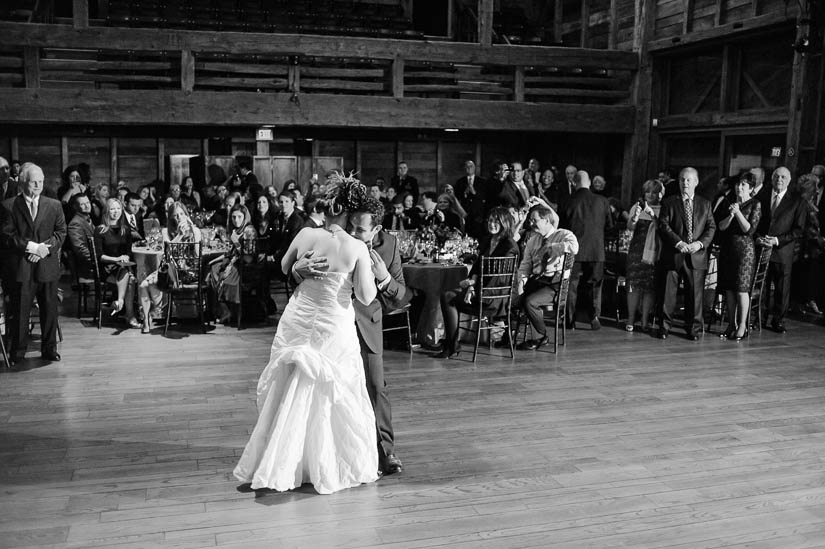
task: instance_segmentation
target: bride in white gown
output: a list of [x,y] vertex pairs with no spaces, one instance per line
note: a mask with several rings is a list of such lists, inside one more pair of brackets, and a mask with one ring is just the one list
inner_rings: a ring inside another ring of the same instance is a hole
[[328,258],[329,270],[325,276],[305,279],[296,289],[281,318],[272,344],[270,360],[260,377],[257,389],[258,420],[234,473],[239,481],[250,482],[252,489],[269,488],[284,492],[308,482],[323,495],[378,479],[378,462],[374,415],[366,388],[364,369],[355,325],[352,296],[368,305],[376,296],[376,287],[366,244],[346,234],[347,211],[366,196],[365,187],[353,179],[340,184],[328,205],[326,229],[303,229],[295,238],[282,262],[283,270],[288,273],[294,262],[309,251]]

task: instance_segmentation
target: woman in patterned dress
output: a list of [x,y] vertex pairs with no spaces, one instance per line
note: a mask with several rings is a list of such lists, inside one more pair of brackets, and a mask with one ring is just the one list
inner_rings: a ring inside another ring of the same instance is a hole
[[628,317],[625,329],[629,332],[633,332],[636,311],[641,303],[641,315],[642,331],[649,331],[649,317],[655,303],[656,276],[655,265],[661,244],[658,240],[656,226],[660,208],[660,204],[665,189],[659,180],[647,180],[643,186],[644,198],[632,206],[628,214],[627,228],[633,232],[628,251],[627,264],[627,299]]

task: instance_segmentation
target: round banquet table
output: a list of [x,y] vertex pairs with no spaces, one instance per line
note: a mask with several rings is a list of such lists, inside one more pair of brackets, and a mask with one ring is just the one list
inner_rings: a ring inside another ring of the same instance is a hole
[[406,286],[417,290],[424,295],[425,299],[416,330],[419,342],[422,346],[432,348],[437,347],[444,334],[444,326],[440,306],[440,296],[447,291],[458,287],[461,280],[465,279],[468,274],[468,267],[464,265],[456,265],[436,263],[429,263],[423,264],[409,263],[402,266]]

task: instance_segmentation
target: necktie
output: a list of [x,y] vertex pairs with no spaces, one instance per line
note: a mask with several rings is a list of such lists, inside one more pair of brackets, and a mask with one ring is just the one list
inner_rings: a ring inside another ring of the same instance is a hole
[[771,213],[772,215],[775,211],[778,205],[779,201],[779,195],[776,193],[774,193],[771,204]]
[[475,190],[473,186],[473,179],[475,179],[471,176],[472,177],[468,177],[468,184],[467,193],[470,194],[475,194]]
[[686,238],[687,242],[690,243],[693,241],[693,208],[692,199],[688,197],[685,199],[684,204],[686,223],[686,227],[687,231]]
[[136,221],[134,215],[129,215],[128,220],[129,218],[129,223],[131,227],[131,228],[136,230]]
[[35,220],[37,216],[38,208],[37,200],[36,199],[31,201],[30,213],[31,213],[32,220]]

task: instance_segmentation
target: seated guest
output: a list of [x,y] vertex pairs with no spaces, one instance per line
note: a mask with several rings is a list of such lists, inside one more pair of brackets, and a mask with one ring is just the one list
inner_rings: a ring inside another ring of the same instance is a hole
[[[445,341],[443,349],[435,358],[449,358],[457,356],[460,351],[458,332],[459,310],[474,312],[478,310],[481,281],[479,277],[481,269],[482,257],[518,256],[518,246],[512,237],[513,218],[505,208],[496,207],[489,212],[486,219],[487,229],[479,244],[479,255],[472,268],[467,279],[461,281],[458,289],[448,291],[441,296],[441,306],[445,327]],[[507,299],[503,298],[495,298],[484,303],[484,309],[489,319],[506,314]],[[485,285],[497,285],[497,279],[487,279]]]
[[230,229],[228,233],[228,238],[231,245],[230,251],[210,262],[211,270],[207,283],[213,292],[219,308],[219,323],[230,324],[237,316],[238,307],[241,298],[239,282],[240,278],[237,262],[253,259],[246,257],[242,248],[243,241],[254,241],[257,233],[251,223],[251,217],[246,207],[241,204],[235,204],[230,213]]
[[[295,196],[294,191],[286,190],[280,193],[279,198],[279,203],[281,211],[278,217],[275,231],[272,251],[273,251],[273,261],[276,266],[279,266],[283,257],[292,241],[303,226],[304,221],[296,207]],[[281,274],[279,269],[275,269]]]
[[380,202],[384,203],[383,190],[383,178],[378,178],[375,182],[367,187],[368,197],[372,198]]
[[180,187],[180,195],[179,199],[187,208],[190,212],[200,210],[201,208],[201,198],[200,193],[194,189],[194,180],[190,175],[183,178]]
[[131,268],[131,232],[125,222],[123,214],[123,206],[117,198],[108,198],[105,203],[102,214],[103,222],[94,230],[94,242],[99,264],[101,280],[115,284],[117,288],[117,299],[112,305],[113,310],[111,314],[114,316],[123,309],[130,326],[134,328],[139,328],[140,324],[135,317],[133,304],[134,300],[134,279]]
[[464,233],[465,221],[467,215],[455,196],[450,194],[444,193],[439,196],[436,207],[438,218],[444,217],[438,225],[457,231]]
[[[525,250],[518,269],[516,284],[517,297],[513,307],[522,309],[529,319],[536,337],[525,342],[519,348],[531,350],[540,348],[548,342],[541,306],[552,303],[555,292],[555,284],[558,280],[563,266],[564,253],[578,253],[579,245],[575,236],[570,230],[558,229],[558,215],[550,208],[541,205],[533,208],[529,219],[536,235],[526,239]],[[509,343],[504,339],[498,346],[504,346]],[[514,337],[510,333],[504,337]]]
[[[200,243],[202,239],[200,230],[192,221],[187,208],[183,202],[179,201],[173,203],[167,215],[167,226],[161,230],[163,242],[188,243]],[[147,276],[140,284],[138,290],[140,303],[143,314],[143,322],[141,332],[145,334],[150,333],[151,327],[151,314],[153,309],[159,312],[162,302],[163,294],[157,286],[158,272],[156,271]],[[189,280],[179,280],[183,284],[190,284],[197,281]],[[179,272],[179,277],[183,274]]]
[[664,185],[658,180],[652,179],[645,182],[642,189],[643,197],[631,207],[627,224],[627,229],[633,232],[629,246],[627,261],[626,284],[628,317],[625,328],[629,333],[634,330],[635,315],[641,303],[641,326],[643,331],[649,331],[649,320],[656,300],[656,262],[661,249],[661,241],[658,235],[658,218],[664,193]]
[[314,197],[307,204],[307,218],[301,228],[320,228],[324,227],[325,219],[326,202],[322,199]]
[[750,308],[750,291],[756,263],[754,242],[753,237],[761,217],[761,206],[757,198],[751,198],[751,192],[754,185],[754,176],[746,171],[739,178],[733,189],[734,193],[732,200],[724,199],[721,205],[715,209],[714,216],[717,226],[717,241],[720,246],[718,261],[718,270],[717,287],[726,292],[727,308],[729,320],[728,325],[722,336],[731,340],[739,341],[747,334],[747,319]]
[[80,172],[77,166],[71,165],[66,168],[63,172],[62,179],[62,184],[58,191],[58,196],[64,205],[68,205],[72,197],[76,194],[85,194],[91,196],[89,188],[83,183]]
[[94,264],[89,245],[89,239],[94,237],[94,226],[91,220],[91,202],[88,196],[78,192],[69,201],[75,213],[67,227],[69,248],[74,258],[76,270],[79,276],[90,278]]
[[382,225],[385,230],[391,230],[395,231],[402,230],[413,230],[412,222],[409,217],[405,214],[402,197],[396,196],[385,213]]
[[294,195],[295,199],[295,208],[298,212],[301,217],[304,218],[304,195],[300,189],[296,188],[291,191]]
[[264,193],[268,198],[273,209],[273,210],[277,211],[279,207],[278,202],[278,197],[279,193],[276,187],[271,184],[264,189]]
[[221,227],[227,231],[227,232],[231,230],[230,211],[238,204],[242,204],[240,197],[240,193],[235,192],[225,194],[222,206],[216,211],[211,220],[213,225],[217,227]]
[[216,212],[221,208],[228,193],[227,185],[222,184],[214,186],[214,193],[210,196],[203,197],[203,207],[205,211]]
[[132,234],[132,239],[137,241],[145,239],[143,223],[143,215],[141,208],[143,202],[137,194],[131,192],[127,192],[126,197],[124,214],[126,223],[129,227]]
[[386,204],[391,205],[395,199],[398,195],[394,187],[385,187],[385,200]]
[[116,191],[116,198],[121,201],[124,205],[124,208],[126,205],[126,197],[129,192],[130,192],[128,188],[129,187],[118,187]]
[[93,223],[97,226],[104,223],[103,216],[103,212],[106,208],[106,202],[110,195],[110,189],[108,183],[99,183],[94,189],[92,200],[92,211],[91,215]]
[[142,217],[147,218],[154,205],[154,201],[150,195],[150,188],[146,185],[142,185],[138,190],[138,195],[144,203],[141,206]]
[[277,223],[277,212],[272,208],[268,197],[262,195],[255,201],[255,209],[252,214],[252,224],[255,229],[258,238],[266,238],[271,242],[273,241]]
[[421,210],[414,204],[412,194],[403,194],[400,195],[403,207],[403,211],[404,215],[409,222],[408,230],[417,230],[422,224]]

